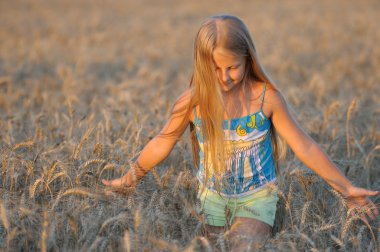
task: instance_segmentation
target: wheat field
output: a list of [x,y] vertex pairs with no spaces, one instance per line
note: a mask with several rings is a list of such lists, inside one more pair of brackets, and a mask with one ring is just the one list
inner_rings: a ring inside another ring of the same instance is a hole
[[[217,13],[230,13],[243,18],[252,33],[262,63],[288,101],[294,116],[308,133],[316,140],[354,184],[376,190],[380,189],[380,42],[380,1],[368,1],[306,1],[298,0],[282,1],[246,0],[227,1],[81,0],[75,1],[49,0],[2,1],[0,7],[0,251],[229,251],[228,244],[222,235],[216,250],[202,234],[203,216],[199,211],[188,131],[167,159],[156,167],[133,189],[110,191],[99,180],[119,177],[126,172],[145,144],[157,134],[167,119],[176,97],[185,90],[191,77],[193,41],[197,30],[204,19]],[[368,225],[348,213],[343,199],[290,152],[282,164],[279,179],[280,198],[272,238],[251,250],[257,251],[380,251],[380,232],[379,217]],[[380,200],[378,196],[371,199],[379,206]]]

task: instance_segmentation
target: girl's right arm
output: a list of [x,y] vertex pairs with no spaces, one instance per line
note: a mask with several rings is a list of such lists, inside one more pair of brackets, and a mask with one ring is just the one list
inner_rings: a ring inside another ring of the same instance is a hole
[[[185,118],[186,110],[182,109],[187,107],[191,98],[191,90],[188,89],[178,98],[174,105],[170,118],[158,135],[148,142],[141,152],[135,164],[131,166],[131,169],[122,177],[112,180],[102,180],[102,183],[107,186],[118,187],[131,187],[136,186],[137,182],[148,172],[166,158],[170,153],[174,146],[186,129],[190,121],[190,118]],[[186,120],[186,124],[181,128],[182,120]],[[172,132],[176,132],[176,134],[172,134]]]

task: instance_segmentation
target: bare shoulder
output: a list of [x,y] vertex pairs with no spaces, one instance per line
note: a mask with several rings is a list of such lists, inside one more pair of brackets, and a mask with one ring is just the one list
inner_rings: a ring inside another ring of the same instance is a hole
[[[192,95],[192,90],[193,89],[189,88],[182,92],[176,100],[173,106],[172,112],[175,113],[181,113],[179,114],[185,113],[187,108],[188,108],[190,101],[191,103]],[[189,120],[193,121],[193,115],[191,112]]]
[[189,103],[191,99],[192,93],[192,92],[191,88],[189,88],[187,89],[181,93],[179,97],[177,98],[176,103]]
[[280,91],[278,89],[271,85],[267,85],[266,91],[265,93],[263,107],[264,111],[266,111],[268,115],[272,116],[273,112],[279,109],[287,107],[286,106],[286,102],[284,97]]
[[266,102],[273,105],[280,105],[284,103],[285,103],[285,101],[284,97],[281,92],[277,89],[272,87],[273,86],[268,86],[266,90],[264,99],[265,101]]

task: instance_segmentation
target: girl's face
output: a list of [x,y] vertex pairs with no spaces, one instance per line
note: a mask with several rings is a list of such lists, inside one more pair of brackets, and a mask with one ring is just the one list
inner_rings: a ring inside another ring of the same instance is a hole
[[246,60],[241,56],[237,56],[231,52],[221,47],[216,47],[213,52],[213,58],[215,65],[217,77],[219,81],[222,91],[226,92],[230,91],[234,88],[240,86],[241,83],[244,77]]

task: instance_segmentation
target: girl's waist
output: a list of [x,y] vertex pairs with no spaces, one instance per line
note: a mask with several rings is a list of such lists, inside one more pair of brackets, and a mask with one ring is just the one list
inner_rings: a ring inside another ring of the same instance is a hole
[[277,180],[274,176],[271,180],[267,180],[265,183],[259,184],[255,187],[246,191],[238,193],[236,193],[236,189],[228,192],[224,190],[224,192],[223,193],[223,189],[219,191],[217,190],[216,186],[210,186],[209,183],[204,184],[198,176],[199,184],[199,190],[200,192],[205,189],[206,189],[214,193],[216,193],[223,197],[228,198],[238,198],[245,197],[263,190],[266,189],[273,190],[277,190]]

